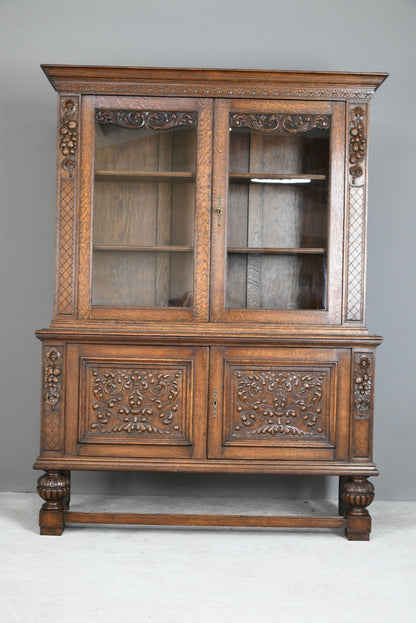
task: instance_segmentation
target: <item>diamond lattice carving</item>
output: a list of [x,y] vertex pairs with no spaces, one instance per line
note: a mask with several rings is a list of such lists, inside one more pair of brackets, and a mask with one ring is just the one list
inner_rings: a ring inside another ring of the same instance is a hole
[[67,315],[72,313],[73,296],[73,242],[74,218],[75,182],[71,179],[62,179],[60,191],[60,230],[59,265],[58,298],[58,313],[62,315]]
[[359,321],[362,320],[363,310],[362,302],[363,264],[364,218],[365,198],[365,193],[364,186],[351,186],[349,194],[349,221],[348,244],[349,257],[348,266],[347,293],[347,320]]

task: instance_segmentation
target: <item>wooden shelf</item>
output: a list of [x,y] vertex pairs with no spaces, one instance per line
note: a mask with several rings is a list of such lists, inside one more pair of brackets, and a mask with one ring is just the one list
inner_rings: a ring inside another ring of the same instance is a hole
[[228,247],[228,254],[257,254],[280,255],[296,255],[301,254],[308,255],[317,255],[325,253],[325,248],[272,248],[268,247],[264,248],[250,247]]
[[106,251],[131,252],[129,251],[138,252],[193,252],[193,246],[165,245],[155,245],[151,246],[137,245],[93,245],[93,251]]
[[253,179],[284,180],[282,179],[304,180],[319,181],[323,181],[327,179],[327,175],[315,174],[297,174],[285,173],[287,174],[258,173],[252,172],[246,173],[240,172],[242,173],[230,173],[229,175],[230,183],[249,183]]
[[116,171],[100,170],[95,172],[95,181],[138,182],[191,182],[195,181],[195,173],[186,171]]

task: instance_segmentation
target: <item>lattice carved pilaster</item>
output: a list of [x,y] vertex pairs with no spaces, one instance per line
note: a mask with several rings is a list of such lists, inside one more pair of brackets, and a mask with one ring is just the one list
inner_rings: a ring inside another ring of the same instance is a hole
[[61,98],[60,104],[61,122],[59,131],[58,160],[60,164],[60,176],[58,182],[58,196],[59,210],[58,214],[57,285],[56,310],[58,315],[71,315],[74,310],[74,250],[76,199],[78,160],[79,103],[79,97],[73,96]]
[[367,122],[367,110],[364,104],[350,109],[349,116],[348,176],[347,246],[348,254],[346,281],[346,299],[345,320],[362,322],[364,318],[365,239],[366,223],[366,168],[367,146],[366,132]]

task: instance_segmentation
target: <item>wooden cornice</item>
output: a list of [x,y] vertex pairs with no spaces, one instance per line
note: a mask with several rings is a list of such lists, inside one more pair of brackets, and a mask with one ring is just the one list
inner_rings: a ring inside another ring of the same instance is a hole
[[66,93],[97,94],[182,96],[243,98],[245,97],[295,99],[368,100],[389,74],[379,73],[324,72],[216,69],[190,69],[97,66],[45,65],[41,66],[55,90]]

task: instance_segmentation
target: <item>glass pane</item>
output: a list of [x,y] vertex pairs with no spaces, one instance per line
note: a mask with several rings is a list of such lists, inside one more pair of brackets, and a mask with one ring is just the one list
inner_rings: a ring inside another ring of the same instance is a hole
[[[310,116],[286,115],[230,115],[229,190],[227,212],[227,275],[226,308],[301,309],[326,309],[328,230],[329,126],[331,117],[320,117],[315,120],[317,127],[313,127],[314,118]],[[282,119],[290,119],[286,130]],[[275,130],[270,118],[277,125]]]
[[93,216],[92,305],[155,307],[174,306],[192,307],[196,144],[196,113],[176,113],[133,111],[96,111],[95,168]]

